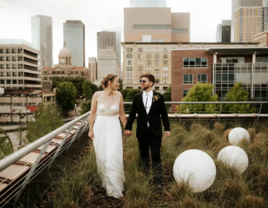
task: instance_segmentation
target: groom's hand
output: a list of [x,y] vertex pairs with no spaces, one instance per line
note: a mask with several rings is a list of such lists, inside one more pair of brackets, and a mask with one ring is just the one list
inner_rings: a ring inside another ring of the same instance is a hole
[[125,136],[129,136],[132,135],[132,131],[128,130],[125,130],[124,133]]
[[171,131],[165,131],[165,137],[169,137],[171,133],[169,132]]

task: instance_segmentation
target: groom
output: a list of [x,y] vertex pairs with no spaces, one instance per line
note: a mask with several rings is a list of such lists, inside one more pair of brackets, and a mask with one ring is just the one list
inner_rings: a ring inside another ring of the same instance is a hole
[[129,116],[125,129],[124,135],[128,136],[132,134],[132,125],[136,117],[136,113],[138,114],[136,136],[138,140],[139,146],[140,156],[147,175],[149,172],[149,147],[151,151],[152,167],[153,169],[154,183],[162,186],[163,181],[162,172],[162,168],[160,152],[162,139],[162,133],[161,118],[164,125],[165,131],[165,136],[168,137],[170,136],[170,125],[165,105],[163,96],[161,94],[151,91],[155,81],[154,75],[150,74],[145,74],[140,76],[141,89],[143,90],[143,93],[136,95],[134,98]]

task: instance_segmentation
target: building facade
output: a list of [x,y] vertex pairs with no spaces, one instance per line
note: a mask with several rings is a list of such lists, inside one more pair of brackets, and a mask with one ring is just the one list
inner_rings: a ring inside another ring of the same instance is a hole
[[[14,41],[12,40],[10,41],[0,41],[0,87],[7,89],[27,89],[32,88],[37,89],[41,89],[41,74],[38,63],[39,59],[40,52],[28,46],[29,44],[28,42],[27,46],[24,40],[18,40]],[[17,43],[22,42],[19,44]]]
[[268,31],[264,31],[266,32],[262,32],[255,35],[254,36],[253,38],[254,42],[258,42],[259,44],[259,46],[264,47],[268,47]]
[[124,8],[124,41],[127,42],[190,42],[190,13],[171,13],[171,8]]
[[123,84],[123,88],[140,89],[140,84],[139,82],[141,74],[150,73],[154,75],[156,80],[153,89],[162,93],[166,91],[171,84],[171,50],[178,47],[178,43],[151,43],[133,42],[131,43],[122,43],[123,55],[123,72],[122,76]]
[[89,72],[87,68],[85,67],[79,67],[72,65],[72,55],[70,51],[66,46],[66,43],[64,43],[64,47],[60,50],[58,57],[59,59],[59,63],[53,67],[43,67],[42,70],[42,79],[45,80],[52,80],[52,77],[62,77],[60,78],[69,77],[84,77],[85,79],[89,79]]
[[67,20],[65,24],[64,22],[63,28],[64,40],[68,46],[69,49],[72,55],[72,62],[74,66],[80,66],[85,67],[85,27],[82,21],[78,20]]
[[111,47],[110,49],[109,47],[105,49],[99,49],[98,52],[97,57],[98,55],[97,65],[98,83],[96,84],[100,84],[100,81],[107,75],[105,74],[111,73],[116,74],[119,78],[120,76],[120,67],[117,60],[117,53],[115,49]]
[[97,58],[95,57],[89,57],[88,62],[89,79],[89,81],[90,81],[94,83],[97,81],[98,77],[97,62]]
[[257,100],[268,100],[268,82],[267,84],[268,76],[268,48],[257,46],[256,43],[226,44],[207,43],[202,46],[202,44],[195,44],[195,48],[176,49],[172,50],[172,66],[171,83],[172,81],[171,89],[172,101],[180,101],[187,93],[191,87],[199,82],[202,83],[210,83],[214,85],[214,94],[217,94],[219,100],[224,100],[225,97],[228,91],[234,86],[235,82],[240,82],[245,90],[249,92],[249,98]]
[[130,0],[130,7],[166,7],[166,0]]
[[52,67],[53,63],[53,47],[52,26],[52,17],[45,16],[41,15],[36,15],[31,18],[31,24],[32,42],[33,48],[39,51],[40,51],[40,64],[38,64],[42,67],[46,66],[48,67]]
[[222,23],[217,26],[217,29],[216,42],[221,42],[230,43],[231,41],[231,20],[223,20]]

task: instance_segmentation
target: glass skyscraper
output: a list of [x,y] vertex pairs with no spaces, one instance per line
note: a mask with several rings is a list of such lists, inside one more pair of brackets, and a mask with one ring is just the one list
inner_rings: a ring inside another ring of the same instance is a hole
[[72,63],[74,66],[81,67],[85,67],[85,27],[82,21],[78,20],[67,20],[64,24],[63,30],[64,36],[64,40],[66,44],[72,55]]
[[53,63],[52,54],[53,47],[52,30],[52,18],[47,16],[38,15],[31,17],[31,22],[32,40],[32,44],[33,48],[40,51],[41,52],[40,57],[40,63],[41,67],[51,67]]

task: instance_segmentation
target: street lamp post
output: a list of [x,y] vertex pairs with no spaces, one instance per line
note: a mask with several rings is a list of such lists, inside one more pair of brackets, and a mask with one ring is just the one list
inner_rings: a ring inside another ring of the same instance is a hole
[[21,119],[23,119],[25,115],[21,113],[22,109],[20,108],[19,109],[20,124],[20,138],[19,147],[20,149],[22,139],[22,135],[21,126]]
[[77,104],[75,104],[75,118],[76,116],[76,110]]

